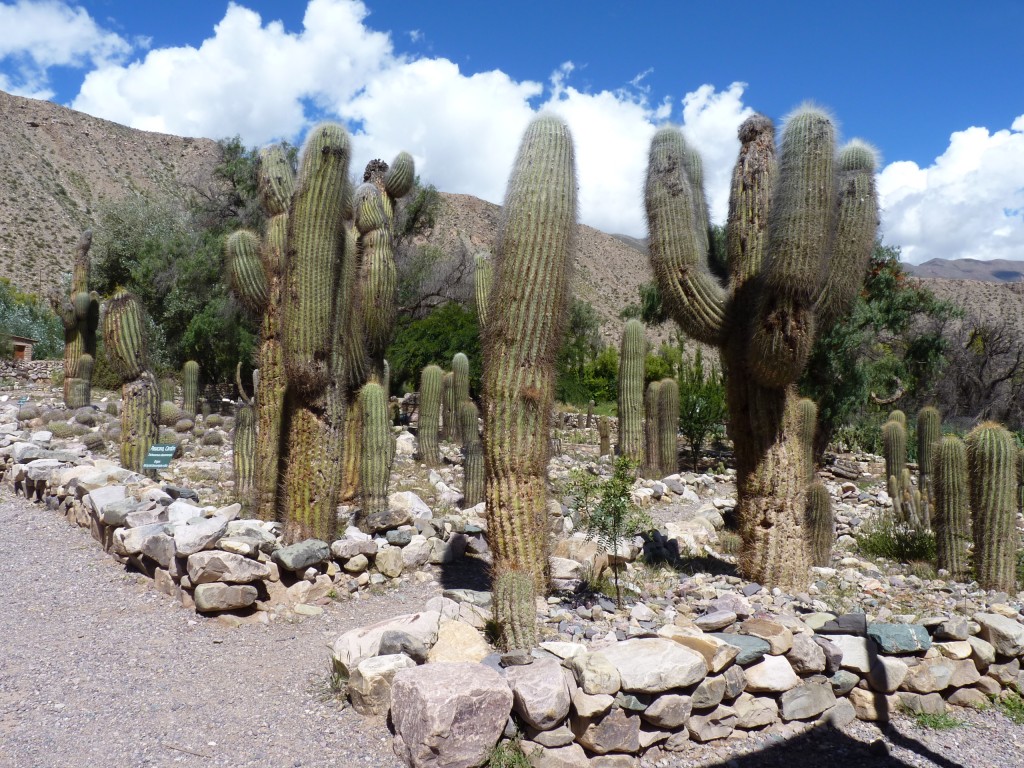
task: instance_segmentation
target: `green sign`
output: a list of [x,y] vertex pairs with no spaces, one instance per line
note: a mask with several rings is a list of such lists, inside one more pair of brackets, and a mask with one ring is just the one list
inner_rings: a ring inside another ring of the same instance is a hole
[[29,401],[29,397],[28,396],[24,396],[20,398],[19,397],[18,404],[23,405]]
[[150,447],[142,466],[143,469],[166,469],[177,450],[178,445],[170,444],[155,444]]

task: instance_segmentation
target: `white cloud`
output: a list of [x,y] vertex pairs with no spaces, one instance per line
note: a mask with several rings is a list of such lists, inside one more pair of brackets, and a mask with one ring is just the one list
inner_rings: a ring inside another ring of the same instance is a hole
[[0,88],[13,93],[39,98],[51,98],[52,92],[48,87],[47,69],[57,66],[81,67],[98,65],[117,60],[131,52],[132,46],[118,34],[102,29],[85,9],[54,0],[17,0],[13,3],[0,3],[0,62],[16,72],[18,76],[0,75]]
[[1009,130],[990,131],[983,127],[972,127],[953,133],[948,147],[930,166],[923,168],[910,161],[892,162],[884,168],[878,178],[884,236],[888,244],[901,245],[903,260],[916,264],[932,258],[1024,259],[1024,131],[1024,114],[1014,120]]

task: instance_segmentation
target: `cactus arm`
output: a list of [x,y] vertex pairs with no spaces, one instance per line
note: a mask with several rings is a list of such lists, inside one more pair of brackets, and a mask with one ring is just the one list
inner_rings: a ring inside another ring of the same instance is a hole
[[483,331],[486,327],[488,311],[488,303],[493,281],[493,266],[490,258],[486,255],[480,254],[475,257],[474,288],[475,305],[479,328]]
[[260,314],[265,310],[268,297],[266,274],[261,259],[259,237],[253,232],[244,229],[230,233],[225,242],[225,265],[230,287],[239,298],[247,310],[255,314]]
[[651,144],[645,188],[645,204],[648,222],[650,258],[659,288],[671,314],[689,335],[701,342],[716,345],[720,343],[724,332],[726,293],[709,270],[707,259],[707,235],[698,218],[698,211],[702,206],[703,193],[694,194],[686,169],[687,159],[690,152],[680,132],[672,127],[658,131]]
[[258,191],[264,211],[269,216],[273,217],[284,213],[288,210],[295,187],[295,176],[283,147],[278,143],[262,149],[259,154],[260,162],[258,177]]
[[771,121],[762,115],[753,115],[740,126],[738,133],[741,144],[739,156],[732,175],[726,233],[727,256],[733,293],[742,301],[745,297],[742,287],[749,279],[756,276],[761,270],[765,248],[770,204],[777,173],[777,163],[774,138],[774,127]]

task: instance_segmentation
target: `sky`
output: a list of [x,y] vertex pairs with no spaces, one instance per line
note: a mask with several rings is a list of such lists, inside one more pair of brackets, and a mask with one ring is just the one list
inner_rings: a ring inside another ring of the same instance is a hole
[[934,258],[1024,259],[1024,45],[1024,0],[862,0],[857,3],[788,0],[757,2],[519,0],[515,3],[393,0],[174,0],[0,0],[0,91],[44,99],[140,129],[216,139],[239,135],[249,147],[284,139],[299,144],[310,126],[323,119],[342,120],[353,134],[356,169],[375,156],[389,160],[402,149],[413,154],[422,181],[500,204],[518,142],[531,117],[544,109],[564,116],[575,139],[581,221],[607,232],[646,236],[641,192],[649,142],[657,126],[676,123],[703,156],[713,220],[721,223],[726,215],[729,177],[738,149],[737,126],[756,110],[777,121],[808,100],[826,108],[836,117],[842,140],[860,137],[878,148],[882,235],[911,264]]

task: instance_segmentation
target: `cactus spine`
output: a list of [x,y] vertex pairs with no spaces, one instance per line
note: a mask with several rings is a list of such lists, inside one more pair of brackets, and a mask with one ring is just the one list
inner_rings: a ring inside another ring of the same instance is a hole
[[183,410],[191,417],[195,417],[198,410],[199,376],[199,366],[196,361],[190,360],[185,362],[182,370],[183,392]]
[[742,540],[739,564],[743,576],[769,586],[805,588],[812,556],[812,538],[806,522],[807,475],[795,384],[805,366],[816,333],[828,328],[854,297],[864,278],[874,243],[878,217],[873,153],[859,143],[834,154],[832,121],[818,109],[801,108],[788,119],[777,160],[772,121],[757,114],[739,126],[740,155],[734,168],[726,233],[729,284],[724,289],[709,268],[710,260],[721,261],[709,236],[700,158],[676,128],[659,129],[652,140],[645,191],[651,261],[667,312],[695,340],[718,346],[728,372],[729,433],[736,447],[738,503]]
[[142,330],[142,311],[135,297],[121,289],[109,301],[104,322],[104,340],[109,360],[122,381],[121,440],[120,456],[122,467],[141,473],[144,460],[149,448],[159,439],[159,387],[153,375],[145,369],[145,342]]
[[361,389],[363,457],[360,466],[360,481],[362,502],[361,519],[365,520],[366,516],[386,511],[388,503],[388,487],[395,450],[395,442],[389,424],[387,409],[387,397],[381,385],[371,380]]
[[479,328],[481,332],[485,331],[488,312],[488,303],[493,281],[493,268],[492,261],[485,255],[481,254],[475,257],[474,284],[475,305]]
[[917,433],[919,476],[918,486],[921,496],[922,507],[920,511],[922,519],[926,527],[930,527],[934,492],[933,481],[933,475],[934,453],[941,438],[941,414],[937,409],[931,406],[926,406],[919,411],[917,421]]
[[1010,592],[1015,588],[1015,564],[1018,536],[1015,529],[1015,516],[1018,449],[1010,432],[996,422],[986,422],[976,427],[966,439],[970,482],[975,576],[982,588]]
[[936,444],[932,463],[934,484],[934,509],[933,522],[936,538],[938,568],[947,570],[954,578],[963,578],[968,570],[967,547],[971,540],[967,456],[965,445],[957,436],[949,435],[944,437]]
[[478,425],[479,417],[478,410],[473,400],[465,399],[460,405],[460,428],[462,432],[464,444],[464,493],[463,508],[469,508],[475,506],[485,500],[485,482],[483,448]]
[[835,526],[830,497],[826,487],[821,481],[815,481],[808,486],[807,493],[807,524],[811,533],[812,547],[812,565],[819,567],[826,567],[830,564],[832,549],[835,537]]
[[661,381],[658,396],[658,427],[659,443],[658,462],[660,469],[660,476],[664,477],[678,472],[678,444],[677,439],[679,420],[679,393],[677,381],[671,378],[666,378]]
[[550,424],[555,382],[555,361],[563,337],[568,301],[568,282],[576,228],[576,181],[573,143],[567,127],[558,117],[543,114],[532,121],[523,137],[508,185],[494,281],[484,336],[484,428],[488,532],[494,556],[495,615],[504,648],[531,647],[536,639],[534,596],[546,592],[548,565],[546,473],[550,449]]
[[598,422],[599,444],[599,457],[606,456],[611,454],[610,439],[610,423],[607,416],[601,415]]
[[419,403],[419,416],[417,436],[420,459],[430,467],[436,467],[440,465],[438,442],[443,373],[438,365],[429,365],[422,370],[420,380]]
[[645,414],[645,456],[644,475],[652,480],[662,477],[660,463],[659,404],[661,381],[652,381],[647,387],[644,400]]
[[907,422],[905,413],[902,410],[896,409],[888,413],[887,422],[892,421],[899,423],[906,430]]
[[644,440],[643,428],[644,404],[644,366],[646,353],[643,326],[638,320],[633,319],[626,322],[621,340],[619,366],[618,414],[619,422],[619,454],[637,463],[643,460]]
[[235,421],[233,447],[233,465],[236,496],[245,514],[251,514],[254,504],[257,434],[256,416],[254,408],[247,403],[239,408]]

